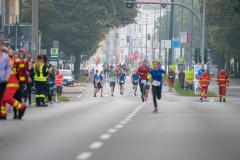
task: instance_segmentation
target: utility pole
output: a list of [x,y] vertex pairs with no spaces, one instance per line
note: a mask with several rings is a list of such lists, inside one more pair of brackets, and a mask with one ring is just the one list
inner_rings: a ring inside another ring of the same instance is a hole
[[130,47],[131,43],[130,34],[130,25],[128,26],[129,32],[128,30],[129,34],[129,45],[128,58],[128,62],[130,65]]
[[[166,5],[166,26],[165,39],[166,41],[168,38],[168,34],[167,36],[168,28],[167,30],[168,26],[168,13],[167,15],[168,9]],[[168,61],[167,63],[168,52],[167,54],[168,50],[169,49],[165,48],[165,71],[167,71],[167,67],[168,63],[167,65]]]
[[[191,14],[191,23],[190,38],[190,54],[189,58],[190,56],[189,60],[190,59],[189,65],[189,69],[191,72],[192,68],[192,47],[193,33],[193,14]],[[193,10],[193,0],[192,1],[191,9]]]
[[[182,8],[181,21],[181,32],[183,32],[183,6]],[[182,57],[182,44],[180,44],[180,57]],[[183,4],[183,0],[182,0],[182,4]]]
[[203,3],[203,21],[202,36],[202,44],[201,48],[202,46],[201,51],[201,58],[202,68],[204,68],[204,54],[205,40],[205,10],[206,0],[204,0]]
[[[174,16],[174,7],[175,6],[171,5],[171,9],[170,22],[170,29],[169,34],[169,38],[171,41],[173,37],[174,27],[173,29],[174,25],[173,26],[174,22],[173,20]],[[172,65],[173,54],[173,50],[171,47],[169,50],[169,65]],[[175,0],[171,0],[171,3],[175,2],[173,1]]]
[[17,45],[18,37],[17,32],[18,34],[18,27],[17,16],[16,14],[16,19],[15,30],[16,28],[15,33],[15,52],[17,52]]
[[5,24],[8,25],[9,25],[10,21],[9,23],[10,13],[10,0],[6,0],[6,13],[5,18],[6,16],[5,20]]
[[115,30],[115,26],[114,29],[114,57],[115,55],[115,33],[116,35]]
[[[155,7],[154,20],[154,28],[153,32],[154,36],[153,34],[154,39],[153,37],[153,44],[155,41],[155,33],[156,19],[156,7]],[[155,60],[155,49],[153,49],[153,60]]]
[[146,45],[145,43],[146,47],[145,59],[147,62],[147,44],[148,38],[147,27],[147,23],[148,15],[146,13]]
[[32,56],[34,61],[35,60],[36,61],[38,53],[38,0],[32,0],[32,41],[36,44],[36,48],[34,52],[33,50]]
[[[159,60],[161,57],[161,4],[160,6],[160,17],[159,22],[160,20],[159,27]],[[160,1],[161,3],[161,0]]]
[[4,14],[5,16],[4,7],[4,0],[1,0],[1,39],[4,40],[4,18],[5,20]]
[[22,14],[22,0],[19,0],[19,24],[21,22]]

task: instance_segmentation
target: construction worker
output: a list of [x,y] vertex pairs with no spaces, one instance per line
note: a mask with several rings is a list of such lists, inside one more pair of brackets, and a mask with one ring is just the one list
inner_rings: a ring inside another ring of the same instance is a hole
[[38,54],[36,63],[32,66],[34,66],[35,79],[34,77],[36,92],[36,106],[39,107],[47,107],[48,105],[44,103],[46,91],[46,82],[48,78],[48,70],[47,66],[43,63],[43,56]]
[[64,80],[63,78],[63,74],[60,72],[59,71],[57,67],[55,69],[55,81],[57,84],[57,93],[61,94],[62,92],[62,84]]
[[226,86],[230,87],[229,86],[229,82],[230,83],[228,74],[226,73],[224,69],[221,69],[221,72],[218,74],[217,79],[217,84],[219,87],[219,101],[221,102],[223,98],[223,102],[226,102]]
[[205,69],[203,69],[202,72],[203,74],[201,75],[199,79],[199,83],[201,88],[201,96],[200,100],[203,101],[203,97],[206,102],[207,98],[207,95],[209,82],[213,79],[212,78],[209,74],[207,74]]
[[[16,93],[19,88],[19,83],[18,81],[16,69],[14,63],[13,59],[10,57],[9,56],[9,61],[11,65],[12,71],[12,72],[9,79],[8,78],[6,88],[5,90],[2,97],[1,102],[0,119],[2,120],[6,120],[7,115],[6,108],[6,103],[10,104],[11,106],[19,111],[18,119],[21,119],[23,116],[25,112],[26,108],[26,106],[14,98],[15,93]],[[1,39],[0,41],[0,47],[3,45]]]

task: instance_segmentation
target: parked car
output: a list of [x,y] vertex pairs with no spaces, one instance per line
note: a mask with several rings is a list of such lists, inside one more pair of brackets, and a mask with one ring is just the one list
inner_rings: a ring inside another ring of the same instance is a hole
[[63,75],[64,83],[63,81],[62,85],[65,86],[73,85],[74,81],[74,76],[70,70],[59,70]]

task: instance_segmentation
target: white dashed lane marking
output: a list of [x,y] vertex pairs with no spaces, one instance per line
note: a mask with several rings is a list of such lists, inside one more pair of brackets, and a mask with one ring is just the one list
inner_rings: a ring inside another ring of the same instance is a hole
[[117,132],[117,129],[109,129],[108,131],[109,133],[113,133]]
[[122,128],[124,126],[122,125],[116,125],[115,128]]
[[103,140],[109,139],[111,136],[111,134],[104,134],[100,136],[100,139]]
[[89,147],[91,149],[96,149],[100,148],[103,144],[102,142],[96,142],[92,143]]
[[83,152],[77,156],[76,159],[79,160],[85,160],[89,159],[92,155],[92,153],[90,152]]

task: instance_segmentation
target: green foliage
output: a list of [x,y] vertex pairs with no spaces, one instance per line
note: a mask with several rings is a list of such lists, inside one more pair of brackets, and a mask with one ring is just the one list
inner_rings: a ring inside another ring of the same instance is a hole
[[[55,40],[58,40],[60,44],[60,50],[65,52],[66,56],[75,55],[76,59],[75,66],[75,72],[79,73],[81,55],[87,55],[91,56],[95,53],[99,46],[98,45],[105,37],[105,36],[112,28],[117,27],[124,26],[135,21],[134,19],[137,15],[137,10],[136,6],[132,9],[128,9],[125,4],[123,0],[103,0],[99,1],[93,0],[54,0],[52,1],[39,1],[39,28],[42,32],[42,40],[44,45],[43,48],[47,48],[49,51],[52,46],[52,42]],[[24,0],[23,10],[22,21],[25,22],[31,23],[31,4],[32,0]]]

